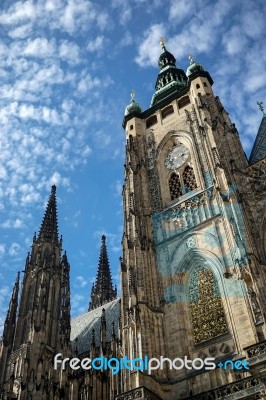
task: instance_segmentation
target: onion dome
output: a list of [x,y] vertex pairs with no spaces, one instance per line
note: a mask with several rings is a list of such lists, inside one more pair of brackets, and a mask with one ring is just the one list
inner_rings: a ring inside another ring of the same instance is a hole
[[192,55],[190,55],[189,58],[190,62],[190,66],[187,68],[187,72],[186,73],[187,77],[188,77],[194,73],[196,72],[203,71],[204,71],[204,69],[202,65],[195,62],[195,60],[194,60]]
[[133,90],[131,93],[131,101],[129,105],[125,108],[125,116],[126,116],[132,113],[141,113],[142,111],[140,105],[134,100],[135,94]]
[[177,93],[183,91],[187,86],[187,77],[184,71],[176,66],[176,60],[174,56],[165,48],[165,42],[162,38],[160,42],[163,51],[159,58],[158,63],[160,70],[156,81],[155,88],[155,94],[154,94],[151,102],[151,106],[157,104],[173,93]]

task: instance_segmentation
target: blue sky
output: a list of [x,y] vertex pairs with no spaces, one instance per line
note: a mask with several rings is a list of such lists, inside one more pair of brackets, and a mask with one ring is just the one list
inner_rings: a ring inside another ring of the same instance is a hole
[[145,110],[149,107],[158,71],[157,60],[161,50],[159,40],[161,36],[165,37],[167,49],[175,55],[178,66],[187,70],[189,53],[208,70],[214,81],[214,93],[219,96],[239,131],[245,150],[249,154],[262,116],[256,104],[258,100],[266,101],[266,71],[265,28],[266,6],[265,0],[129,0],[90,1],[86,0],[46,0],[24,1],[2,0],[0,8],[0,240],[0,332],[3,324],[16,272],[23,269],[27,252],[30,248],[34,232],[38,231],[52,184],[57,184],[59,227],[71,266],[71,284],[72,314],[76,315],[87,310],[92,282],[96,275],[101,234],[106,234],[114,284],[119,284],[119,266],[118,259],[121,254],[122,216],[121,190],[122,186],[125,142],[121,126],[125,106],[129,103],[131,89],[135,90],[137,100]]

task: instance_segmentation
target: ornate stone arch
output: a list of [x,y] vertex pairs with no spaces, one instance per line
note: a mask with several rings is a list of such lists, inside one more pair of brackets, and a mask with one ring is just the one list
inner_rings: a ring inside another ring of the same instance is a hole
[[[189,170],[193,168],[194,180],[197,183],[192,187],[203,187],[203,177],[201,176],[201,172],[198,167],[199,166],[199,162],[197,153],[193,139],[190,133],[186,131],[171,130],[166,133],[158,145],[155,153],[155,157],[157,164],[158,172],[162,195],[163,205],[166,205],[174,199],[171,192],[169,189],[169,181],[173,172],[180,174],[180,179],[182,183],[182,195],[185,195],[187,191],[185,188],[183,180],[183,171],[187,164],[189,166]],[[170,169],[165,166],[165,161],[172,150],[180,144],[185,146],[189,151],[189,157],[187,161],[176,170],[174,171]]]
[[[206,249],[191,246],[180,260],[180,257],[176,268],[171,268],[172,278],[172,285],[167,289],[168,301],[182,302],[185,312],[188,317],[187,322],[192,332],[194,344],[199,344],[209,340],[232,332],[231,323],[231,319],[228,314],[230,288],[224,277],[224,267],[216,254]],[[189,234],[181,241],[188,243],[191,239],[191,244],[198,234],[194,235]],[[170,258],[173,264],[178,253],[175,248]],[[240,285],[238,281],[237,285]]]

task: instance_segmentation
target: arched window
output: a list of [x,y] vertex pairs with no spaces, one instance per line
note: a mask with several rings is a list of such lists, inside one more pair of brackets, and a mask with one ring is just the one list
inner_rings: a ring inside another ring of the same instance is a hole
[[177,199],[178,198],[182,195],[181,184],[179,176],[175,173],[172,173],[172,174],[169,180],[169,185],[171,200]]
[[173,113],[174,113],[174,109],[172,105],[169,106],[163,109],[161,113],[162,119],[166,118],[169,115]]
[[155,115],[153,115],[147,119],[146,124],[146,128],[148,128],[157,123],[157,116]]
[[197,82],[196,87],[198,90],[200,87],[200,86]]
[[185,167],[183,174],[183,179],[185,191],[186,194],[189,191],[191,191],[197,188],[197,185],[195,175],[192,167],[188,165],[188,166]]
[[190,101],[189,96],[185,96],[183,97],[178,101],[178,105],[179,109],[183,108],[184,107],[190,103]]
[[209,269],[203,267],[195,268],[190,275],[188,285],[188,298],[193,335],[195,344],[201,343],[218,336],[228,333],[228,329],[225,316],[217,281],[212,271]]
[[206,87],[208,86],[206,82],[203,82],[203,86]]

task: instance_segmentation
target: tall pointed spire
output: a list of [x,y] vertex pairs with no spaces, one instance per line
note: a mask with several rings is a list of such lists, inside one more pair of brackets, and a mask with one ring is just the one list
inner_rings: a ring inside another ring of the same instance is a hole
[[42,222],[38,238],[38,241],[57,241],[58,243],[58,230],[57,215],[56,192],[56,187],[54,184],[51,189],[51,192],[50,196],[44,216]]
[[101,306],[106,303],[113,300],[117,298],[117,290],[113,287],[110,269],[108,256],[106,244],[106,237],[104,234],[102,237],[102,242],[101,246],[96,283],[92,285],[91,296],[91,301],[89,307],[89,311]]
[[3,334],[3,338],[0,342],[0,366],[1,364],[0,373],[0,388],[1,388],[4,380],[7,366],[7,360],[12,350],[14,340],[16,325],[16,320],[18,304],[19,285],[20,271],[18,274],[15,283],[10,301],[4,326]]
[[14,329],[16,321],[16,316],[18,303],[19,283],[20,276],[20,272],[19,271],[13,288],[13,290],[12,295],[10,300],[9,307],[6,318],[4,328],[3,338],[8,340],[8,342],[13,339],[9,336],[13,336],[14,332]]

